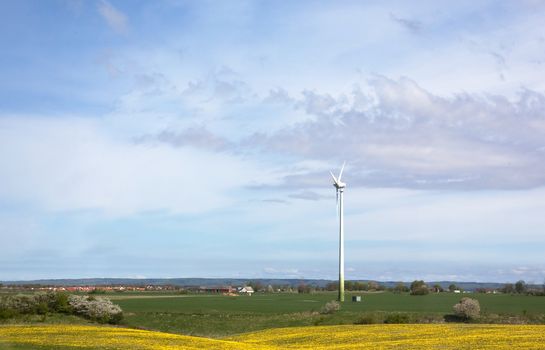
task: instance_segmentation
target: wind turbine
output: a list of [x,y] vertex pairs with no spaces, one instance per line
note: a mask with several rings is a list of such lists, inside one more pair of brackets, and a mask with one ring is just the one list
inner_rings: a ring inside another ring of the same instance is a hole
[[337,179],[331,171],[330,172],[334,182],[333,186],[336,188],[336,196],[337,212],[339,220],[339,288],[338,301],[344,302],[344,229],[343,206],[343,195],[346,184],[341,181],[342,176],[346,161],[344,162]]

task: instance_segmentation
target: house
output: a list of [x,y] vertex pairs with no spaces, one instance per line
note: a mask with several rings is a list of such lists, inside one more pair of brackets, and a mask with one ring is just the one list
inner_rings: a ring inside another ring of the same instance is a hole
[[239,287],[238,292],[240,294],[245,294],[251,296],[254,292],[253,288],[249,286]]

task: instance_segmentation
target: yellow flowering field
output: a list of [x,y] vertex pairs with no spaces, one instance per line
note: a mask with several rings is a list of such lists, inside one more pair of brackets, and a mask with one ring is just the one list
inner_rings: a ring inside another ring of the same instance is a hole
[[0,349],[12,345],[44,346],[53,348],[62,347],[80,349],[155,349],[159,350],[190,349],[311,349],[315,350],[326,349],[513,349],[545,349],[545,326],[535,325],[478,325],[456,324],[422,324],[384,325],[356,325],[305,327],[274,329],[244,334],[220,340],[132,329],[112,327],[68,325],[48,325],[40,326],[20,325],[0,326]]
[[228,339],[249,344],[275,346],[282,349],[438,349],[545,349],[545,326],[537,325],[480,325],[458,324],[379,324],[375,325],[347,325],[274,329],[241,335]]
[[104,349],[157,350],[201,349],[270,349],[270,347],[254,344],[248,345],[238,342],[220,340],[133,329],[101,326],[61,325],[47,325],[41,326],[19,325],[13,326],[0,326],[0,349],[4,349],[3,345],[24,345],[47,346],[52,348],[63,347],[82,349]]

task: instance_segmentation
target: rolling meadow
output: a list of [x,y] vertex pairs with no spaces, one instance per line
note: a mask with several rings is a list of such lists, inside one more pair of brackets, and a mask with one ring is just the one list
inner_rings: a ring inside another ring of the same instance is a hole
[[[331,314],[323,314],[319,312],[325,304],[336,297],[335,293],[324,292],[309,294],[257,294],[250,297],[245,296],[231,297],[219,295],[158,295],[142,298],[137,295],[112,295],[112,300],[124,310],[126,324],[130,326],[173,333],[212,337],[219,337],[252,331],[281,327],[367,323],[383,323],[388,316],[402,314],[409,318],[404,322],[434,323],[444,321],[444,316],[452,313],[452,306],[462,298],[459,294],[440,293],[423,296],[412,296],[407,293],[398,294],[390,292],[357,294],[363,296],[362,302],[350,302],[350,293],[338,312]],[[526,320],[540,321],[545,313],[545,298],[521,295],[489,294],[477,294],[472,293],[471,297],[480,301],[483,318],[489,322],[496,323],[507,322],[522,323]]]

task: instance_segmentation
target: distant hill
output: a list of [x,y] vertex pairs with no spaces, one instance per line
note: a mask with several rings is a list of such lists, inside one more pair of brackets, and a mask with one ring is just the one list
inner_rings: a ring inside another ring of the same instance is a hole
[[6,285],[27,285],[31,284],[42,285],[69,286],[86,286],[91,285],[95,286],[114,285],[133,285],[137,286],[146,285],[164,285],[187,286],[208,286],[231,285],[243,285],[250,281],[257,281],[266,286],[270,284],[297,286],[303,282],[310,285],[322,287],[331,281],[327,280],[313,279],[267,279],[245,278],[238,278],[236,279],[230,278],[162,278],[132,279],[128,278],[89,278],[85,279],[48,279],[20,281],[0,281]]
[[[30,285],[63,286],[93,286],[116,285],[131,285],[135,286],[150,285],[200,286],[210,286],[229,285],[236,286],[243,285],[250,281],[260,282],[263,286],[272,285],[288,285],[295,287],[303,283],[314,286],[321,287],[325,287],[327,283],[334,282],[334,280],[316,279],[273,279],[251,278],[168,278],[150,278],[142,279],[120,278],[87,278],[85,279],[50,279],[19,281],[0,281],[3,285]],[[438,284],[446,290],[450,284],[455,284],[464,290],[472,291],[479,288],[497,289],[503,287],[504,283],[482,282],[431,281],[427,282],[428,286]],[[393,287],[400,282],[394,281],[374,281],[388,287]],[[369,280],[361,280],[361,282],[369,282]],[[403,282],[408,286],[411,282]]]

